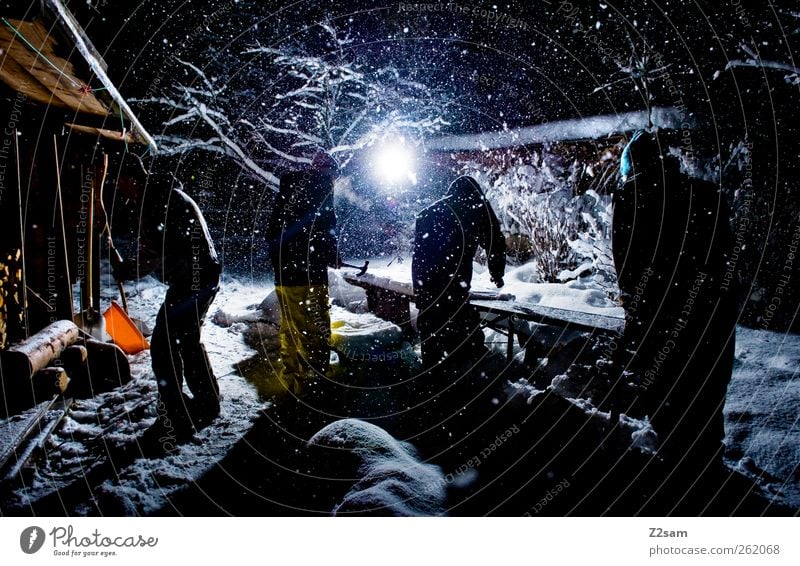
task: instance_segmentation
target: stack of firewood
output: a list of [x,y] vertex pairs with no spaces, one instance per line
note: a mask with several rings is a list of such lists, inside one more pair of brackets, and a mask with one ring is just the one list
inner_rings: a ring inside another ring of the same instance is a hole
[[15,329],[22,329],[24,322],[24,308],[22,304],[24,300],[21,290],[22,280],[22,271],[20,262],[21,256],[21,250],[17,249],[3,257],[0,257],[0,349],[5,348],[15,337]]

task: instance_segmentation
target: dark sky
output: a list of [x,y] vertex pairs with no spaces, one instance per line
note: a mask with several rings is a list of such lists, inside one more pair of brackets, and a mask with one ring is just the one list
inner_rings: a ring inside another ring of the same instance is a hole
[[[337,49],[327,44],[319,24],[328,21],[349,39],[343,53],[377,67],[392,65],[406,77],[447,94],[454,102],[449,114],[451,133],[478,132],[538,124],[547,121],[644,109],[647,105],[682,106],[700,127],[693,133],[694,149],[726,162],[732,148],[743,139],[754,140],[754,164],[764,196],[764,211],[796,207],[795,187],[798,176],[798,109],[800,81],[789,69],[799,64],[800,8],[797,1],[693,0],[560,1],[556,0],[419,3],[302,0],[291,2],[244,0],[68,0],[68,5],[109,65],[109,74],[127,99],[165,91],[172,82],[184,78],[177,59],[189,61],[230,83],[230,96],[244,109],[264,95],[265,70],[241,55],[249,47],[302,45],[318,54],[337,56]],[[213,222],[230,222],[227,206],[243,209],[265,207],[264,190],[236,177],[239,193],[221,208],[224,217]],[[133,107],[150,133],[160,133],[164,116],[149,108]],[[0,0],[3,14],[17,18],[40,4],[19,0]],[[748,60],[754,55],[763,59],[767,68],[728,66],[732,62]],[[181,166],[191,172],[206,164],[204,155]],[[649,80],[633,80],[644,68]]]
[[[72,0],[67,2],[110,65],[110,74],[127,97],[141,95],[168,65],[172,55],[200,62],[222,60],[256,41],[263,45],[284,44],[309,33],[306,28],[327,19],[352,38],[349,48],[373,59],[377,65],[389,61],[425,83],[448,89],[459,99],[460,109],[453,129],[479,131],[597,113],[610,113],[645,107],[642,92],[618,67],[628,63],[631,53],[650,53],[652,69],[667,64],[665,77],[651,81],[651,94],[655,104],[670,105],[682,100],[703,115],[725,113],[731,105],[742,107],[739,91],[762,87],[766,77],[741,75],[736,85],[724,68],[730,60],[744,58],[743,44],[757,50],[763,59],[793,64],[800,26],[797,2],[727,2],[638,0],[622,2],[591,1],[461,2],[424,3],[295,1],[283,2],[185,0]],[[609,89],[595,89],[607,83],[615,83]],[[779,83],[780,75],[769,77]]]

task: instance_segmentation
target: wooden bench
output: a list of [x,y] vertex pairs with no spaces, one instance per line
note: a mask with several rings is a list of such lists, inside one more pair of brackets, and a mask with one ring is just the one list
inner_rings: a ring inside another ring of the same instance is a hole
[[[568,330],[610,333],[620,333],[624,327],[624,318],[544,306],[517,300],[511,294],[489,291],[470,291],[470,303],[481,313],[482,325],[507,336],[507,360],[511,362],[515,335],[520,346],[526,349],[526,361],[535,354],[529,350],[531,335],[526,325],[520,325],[520,321],[553,326]],[[413,284],[367,273],[361,276],[347,272],[342,275],[346,282],[366,290],[369,311],[381,318],[397,324],[402,330],[406,339],[413,339],[415,333],[410,320],[410,303],[414,301]]]

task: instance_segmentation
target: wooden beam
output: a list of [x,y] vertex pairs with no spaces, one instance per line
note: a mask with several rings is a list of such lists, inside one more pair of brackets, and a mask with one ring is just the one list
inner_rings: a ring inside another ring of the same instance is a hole
[[86,126],[73,123],[67,123],[66,126],[76,132],[102,137],[114,141],[121,142],[125,141],[129,144],[137,144],[144,142],[131,132],[126,131],[123,137],[123,132],[108,129]]
[[131,128],[151,149],[155,153],[158,149],[155,142],[139,121],[106,73],[103,62],[98,56],[83,30],[66,7],[62,0],[41,0],[43,7],[51,12],[57,21],[89,66],[91,70],[105,89],[104,94],[110,97],[119,108],[121,112],[131,123]]

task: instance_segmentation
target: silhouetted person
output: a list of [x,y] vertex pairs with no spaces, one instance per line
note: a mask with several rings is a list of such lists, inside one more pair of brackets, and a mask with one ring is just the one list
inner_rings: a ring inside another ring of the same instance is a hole
[[475,360],[486,352],[478,313],[469,303],[473,259],[479,245],[486,251],[491,279],[498,287],[502,287],[505,267],[505,240],[495,213],[475,180],[463,175],[452,182],[445,197],[426,208],[417,215],[412,266],[413,289],[418,310],[417,326],[421,339],[424,368],[432,368],[442,362]]
[[[150,177],[141,206],[138,256],[122,263],[112,262],[115,275],[119,280],[137,278],[152,272],[169,287],[157,317],[151,340],[152,367],[157,380],[159,393],[158,418],[152,434],[160,438],[166,447],[171,440],[182,440],[211,423],[220,412],[219,387],[201,339],[201,328],[208,310],[218,291],[221,267],[203,216],[196,203],[181,189],[170,189],[171,180]],[[191,399],[182,393],[184,380],[192,395]]]
[[735,302],[731,292],[723,283],[732,246],[729,208],[724,197],[713,184],[681,174],[678,162],[653,135],[642,131],[635,134],[623,153],[621,167],[622,184],[614,197],[613,226],[613,253],[623,305],[626,311],[626,325],[617,370],[626,367],[638,377],[640,386],[639,411],[648,415],[660,441],[660,455],[677,462],[681,461],[689,467],[720,463],[724,433],[723,408],[732,371],[736,321]]
[[295,394],[302,394],[306,386],[318,376],[324,376],[328,369],[330,356],[330,311],[328,289],[328,266],[339,267],[333,189],[338,170],[337,162],[328,153],[320,152],[315,156],[310,169],[283,175],[280,180],[280,190],[272,211],[268,228],[268,237],[270,256],[275,276],[276,292],[281,312],[280,335],[282,369],[279,377],[283,385]]

